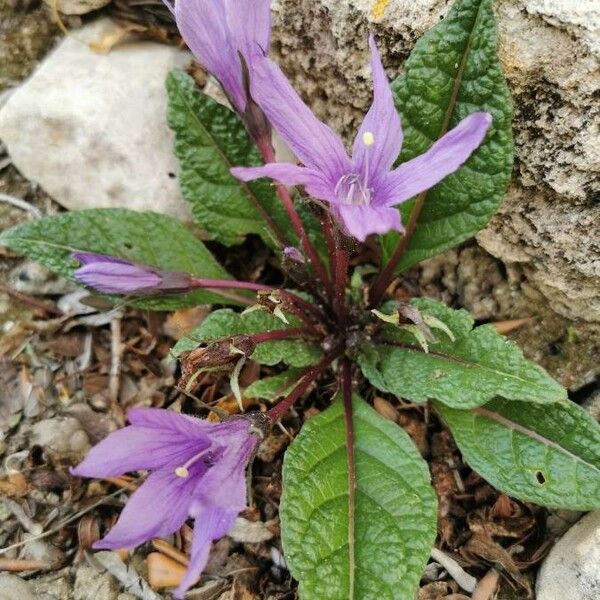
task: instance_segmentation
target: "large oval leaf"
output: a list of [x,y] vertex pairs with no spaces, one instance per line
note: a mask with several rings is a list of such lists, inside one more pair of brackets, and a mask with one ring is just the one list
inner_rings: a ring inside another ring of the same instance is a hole
[[273,186],[266,179],[245,184],[233,177],[230,172],[230,167],[257,165],[261,163],[259,154],[237,115],[197,89],[193,79],[182,71],[174,70],[169,74],[166,85],[169,97],[168,122],[175,135],[175,151],[181,166],[181,186],[184,197],[190,203],[195,222],[215,239],[227,245],[240,243],[247,234],[254,233],[260,235],[264,241],[272,245],[275,239],[268,225],[269,220],[294,244],[294,238],[289,220],[282,205],[276,196]]
[[[80,265],[70,257],[74,251],[94,252],[110,255],[168,270],[183,271],[199,277],[221,279],[231,278],[201,242],[187,229],[175,219],[160,214],[147,212],[142,213],[125,209],[110,209],[92,209],[56,215],[19,225],[0,234],[0,243],[42,264],[53,271],[68,278],[73,278],[73,271]],[[216,293],[203,290],[198,290],[190,293],[137,300],[136,305],[159,310],[168,310],[211,302],[232,303]]]
[[364,374],[373,385],[384,391],[418,402],[434,398],[454,408],[470,408],[484,404],[497,396],[517,400],[527,397],[531,403],[548,404],[567,399],[567,392],[544,369],[525,358],[518,345],[498,333],[491,324],[473,328],[473,319],[466,311],[452,309],[432,299],[422,298],[413,300],[411,304],[425,314],[433,316],[446,324],[455,339],[450,339],[446,333],[435,330],[437,341],[429,344],[429,353],[424,352],[410,332],[386,324],[381,336],[388,344],[365,343],[357,359]]
[[301,600],[412,600],[436,535],[436,500],[430,482],[427,466],[404,431],[379,415],[357,396],[353,398],[353,416],[355,441],[356,485],[353,545],[349,538],[351,513],[349,509],[348,470],[344,413],[341,402],[337,402],[324,412],[308,421],[285,455],[283,478],[284,489],[280,509],[285,556],[292,575],[299,581]]
[[[485,110],[493,114],[493,125],[484,142],[463,167],[428,192],[413,236],[397,269],[403,270],[420,261],[443,251],[472,236],[485,226],[497,209],[509,180],[513,162],[513,149],[511,125],[512,111],[511,98],[496,53],[496,29],[491,0],[457,0],[443,21],[424,34],[417,43],[406,63],[405,73],[394,82],[393,86],[404,129],[404,142],[401,158],[403,162],[423,153],[446,131],[472,112]],[[399,238],[398,234],[389,234],[383,238],[383,260],[389,258]],[[407,223],[414,201],[402,205],[403,222]]]
[[584,410],[569,400],[548,406],[537,406],[528,402],[511,402],[496,400],[475,411],[455,410],[436,402],[436,407],[450,428],[460,449],[469,465],[498,489],[515,497],[549,507],[564,508],[575,510],[591,510],[600,508],[600,425]]

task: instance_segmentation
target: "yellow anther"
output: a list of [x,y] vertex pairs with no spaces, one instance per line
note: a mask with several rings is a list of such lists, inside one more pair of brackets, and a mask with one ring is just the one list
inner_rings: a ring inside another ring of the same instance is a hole
[[179,477],[183,478],[187,478],[189,476],[189,472],[187,468],[182,466],[175,469],[175,474]]
[[368,131],[363,134],[362,139],[365,146],[370,146],[374,144],[375,139],[373,133],[369,131]]

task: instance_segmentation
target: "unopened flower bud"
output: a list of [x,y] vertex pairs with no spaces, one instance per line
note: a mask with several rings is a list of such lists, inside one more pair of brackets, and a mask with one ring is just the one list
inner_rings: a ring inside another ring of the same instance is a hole
[[132,296],[147,296],[168,293],[181,293],[192,289],[192,278],[188,273],[164,271],[151,266],[136,264],[126,260],[111,256],[93,253],[77,252],[71,255],[82,264],[74,273],[75,278],[79,283],[105,294],[120,294]]

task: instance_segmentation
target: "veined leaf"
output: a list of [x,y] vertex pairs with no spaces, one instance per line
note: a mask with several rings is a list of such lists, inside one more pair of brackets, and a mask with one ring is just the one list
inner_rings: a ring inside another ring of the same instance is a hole
[[496,488],[519,499],[534,502],[543,506],[585,511],[600,508],[600,425],[583,409],[569,400],[544,407],[527,402],[510,402],[503,400],[495,400],[480,408],[469,411],[455,410],[436,402],[436,407],[448,425],[464,457],[471,467]]
[[168,75],[166,83],[169,97],[168,124],[175,133],[175,151],[181,166],[181,185],[184,197],[191,205],[193,215],[197,224],[215,239],[227,245],[241,243],[246,235],[252,233],[260,235],[267,244],[274,245],[275,239],[267,224],[270,220],[295,244],[295,239],[285,210],[277,198],[272,184],[264,179],[249,183],[243,183],[230,175],[230,168],[236,166],[253,166],[261,164],[259,154],[237,115],[228,108],[217,103],[197,89],[193,79],[182,71],[174,70]]
[[[93,252],[110,255],[168,270],[183,271],[199,277],[221,279],[231,279],[226,271],[222,268],[203,244],[187,229],[175,219],[156,213],[144,213],[116,208],[112,209],[91,209],[60,214],[19,225],[0,234],[0,243],[40,263],[60,275],[73,279],[73,272],[80,264],[70,256],[75,251]],[[169,310],[206,303],[232,303],[218,294],[203,290],[197,290],[189,293],[136,300],[130,304],[158,310]]]
[[429,353],[424,352],[410,333],[392,325],[382,327],[381,343],[365,342],[357,359],[364,374],[373,385],[384,391],[418,402],[434,398],[452,407],[464,409],[482,405],[497,396],[517,401],[527,396],[530,402],[548,404],[566,400],[566,391],[539,366],[525,359],[519,347],[498,333],[492,325],[485,325],[473,328],[473,318],[464,310],[454,310],[432,299],[422,298],[411,301],[413,306],[445,323],[455,336],[453,341],[444,332],[436,333],[437,341],[429,343]]
[[[404,142],[400,160],[404,162],[424,152],[446,131],[458,124],[461,119],[476,111],[489,111],[493,117],[493,124],[484,142],[463,167],[427,192],[425,201],[407,250],[398,266],[399,271],[462,242],[483,228],[498,208],[510,177],[513,159],[513,147],[511,126],[512,110],[510,95],[496,53],[496,29],[491,0],[457,0],[443,21],[425,33],[417,43],[406,63],[405,73],[393,83],[397,106],[402,118]],[[391,255],[400,236],[393,233],[383,237],[382,244],[384,264]],[[402,205],[403,222],[407,224],[414,200]]]
[[301,600],[412,600],[436,535],[436,497],[431,487],[428,468],[405,431],[379,415],[358,397],[353,397],[353,404],[356,474],[354,541],[350,538],[348,470],[344,413],[341,401],[335,402],[330,408],[307,422],[286,453],[283,472],[283,493],[280,509],[285,557],[291,573],[299,581]]
[[[264,311],[256,311],[244,314],[237,313],[229,309],[222,309],[213,312],[190,334],[177,342],[172,351],[173,356],[178,357],[184,352],[193,350],[202,344],[238,334],[250,334],[299,326],[301,322],[293,315],[287,314],[289,325],[284,324],[281,320],[271,314]],[[254,352],[251,358],[262,364],[271,365],[283,362],[293,367],[307,367],[319,361],[322,356],[322,351],[318,345],[302,339],[287,339],[261,343]]]
[[244,396],[248,398],[258,398],[273,402],[279,398],[288,394],[298,382],[302,374],[302,369],[294,368],[272,376],[263,378],[254,382],[244,390]]

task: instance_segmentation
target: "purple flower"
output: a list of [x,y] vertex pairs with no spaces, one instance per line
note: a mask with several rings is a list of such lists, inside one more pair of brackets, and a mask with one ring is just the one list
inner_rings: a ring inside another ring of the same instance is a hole
[[178,28],[185,42],[202,65],[217,78],[237,111],[241,113],[245,111],[247,101],[242,66],[239,53],[249,65],[254,55],[267,53],[270,42],[271,25],[270,8],[270,0],[175,0],[174,13]]
[[260,439],[260,432],[249,418],[239,418],[216,424],[163,409],[131,409],[128,414],[130,425],[111,434],[92,449],[84,461],[71,472],[76,476],[97,477],[119,476],[129,471],[148,470],[150,475],[132,496],[122,512],[118,521],[104,538],[93,545],[96,549],[114,549],[135,547],[153,538],[167,536],[178,530],[190,515],[196,519],[189,567],[175,595],[179,599],[199,577],[207,562],[212,541],[223,537],[231,528],[237,516],[246,506],[246,490],[245,473],[246,467]]
[[106,255],[82,252],[75,252],[72,256],[81,263],[81,267],[75,270],[74,275],[77,281],[86,286],[107,294],[125,294],[133,296],[144,296],[165,293],[184,292],[191,289],[192,278],[188,273],[164,271],[150,266],[136,264],[126,260]]
[[385,233],[391,230],[403,230],[397,205],[430,188],[461,166],[481,143],[492,121],[491,114],[480,112],[472,113],[430,147],[427,152],[391,170],[400,151],[403,138],[400,118],[395,108],[392,94],[373,36],[369,39],[374,87],[373,102],[357,134],[350,158],[340,138],[326,125],[320,121],[302,101],[277,65],[266,57],[259,57],[254,61],[251,88],[253,97],[274,127],[305,166],[282,163],[271,163],[261,167],[232,169],[232,173],[245,182],[261,177],[269,177],[285,185],[304,185],[308,193],[314,197],[328,202],[332,211],[347,232],[363,242],[370,233]]

